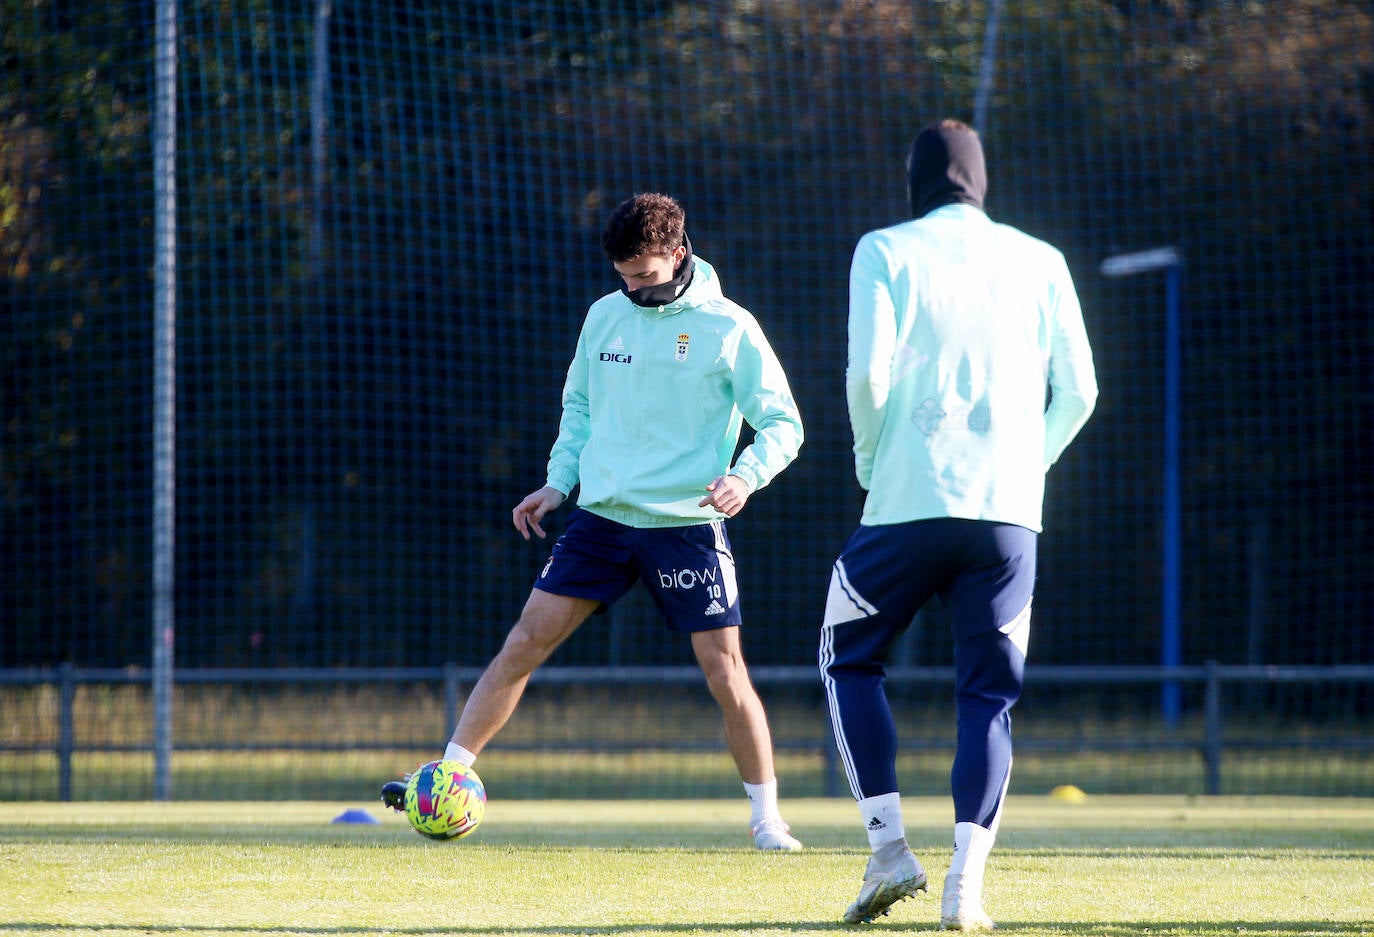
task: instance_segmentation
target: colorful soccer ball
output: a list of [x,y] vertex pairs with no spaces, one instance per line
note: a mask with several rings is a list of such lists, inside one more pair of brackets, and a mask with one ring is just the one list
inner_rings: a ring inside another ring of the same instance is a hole
[[405,813],[413,828],[422,835],[439,840],[459,839],[473,832],[483,820],[486,803],[486,793],[480,778],[471,768],[452,760],[438,760],[422,765],[411,774],[407,781],[404,802]]

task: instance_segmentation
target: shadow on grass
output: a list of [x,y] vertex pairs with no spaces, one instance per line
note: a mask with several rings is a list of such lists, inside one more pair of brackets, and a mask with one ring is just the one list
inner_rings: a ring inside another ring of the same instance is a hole
[[[935,925],[886,920],[864,925],[847,925],[837,921],[757,921],[753,922],[705,922],[597,925],[587,924],[494,927],[484,926],[462,926],[383,929],[389,935],[453,934],[465,937],[494,937],[578,935],[677,934],[719,934],[784,932],[790,934],[845,932],[870,934],[939,932]],[[1218,937],[1240,933],[1263,934],[1273,937],[1340,937],[1371,934],[1370,924],[1359,922],[1267,921],[1172,922],[1168,921],[1126,922],[1044,922],[999,922],[997,933],[1053,935],[1092,935],[1096,937],[1173,937]],[[76,925],[29,921],[0,922],[0,933],[50,933],[99,934],[126,932],[149,934],[178,933],[186,934],[333,935],[340,937],[379,933],[376,927],[329,927],[253,926],[113,923]]]

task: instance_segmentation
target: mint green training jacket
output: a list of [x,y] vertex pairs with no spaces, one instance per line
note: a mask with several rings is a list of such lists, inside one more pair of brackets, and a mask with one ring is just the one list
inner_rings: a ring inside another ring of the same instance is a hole
[[1045,474],[1082,427],[1095,406],[1099,387],[1080,305],[1064,256],[1056,248],[1005,224],[995,223],[975,206],[946,204],[921,218],[865,234],[856,246],[850,272],[849,355],[846,383],[858,483],[868,492],[860,523],[871,526],[947,517],[1010,523],[1041,531]]
[[[691,284],[675,302],[655,308],[639,307],[618,291],[592,303],[582,327],[563,390],[560,429],[548,463],[547,484],[567,495],[580,483],[578,505],[589,512],[632,527],[688,526],[723,518],[713,507],[698,507],[708,484],[726,473],[740,477],[753,493],[764,486],[794,459],[803,440],[803,425],[782,367],[753,315],[723,295],[714,268],[698,256]],[[753,440],[732,463],[744,420],[756,431]]]

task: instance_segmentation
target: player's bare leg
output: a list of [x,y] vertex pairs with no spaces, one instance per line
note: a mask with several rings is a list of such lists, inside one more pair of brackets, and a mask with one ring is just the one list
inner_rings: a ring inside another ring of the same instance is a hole
[[[561,596],[533,589],[519,618],[508,634],[500,651],[484,671],[465,704],[445,757],[455,757],[452,753],[457,746],[468,753],[455,759],[470,765],[476,755],[507,723],[522,696],[530,675],[598,606],[598,601]],[[406,784],[402,781],[389,781],[382,787],[381,798],[385,806],[402,810]]]
[[774,778],[774,769],[771,736],[764,709],[750,678],[743,658],[737,626],[692,633],[692,646],[711,693],[722,710],[727,746],[745,783],[762,783]]
[[519,618],[507,636],[501,649],[485,669],[465,703],[451,741],[476,755],[508,722],[524,692],[530,676],[598,607],[599,601],[557,595],[533,589]]
[[791,836],[776,807],[776,780],[771,734],[762,702],[753,685],[743,658],[738,626],[692,633],[692,646],[713,697],[721,708],[727,745],[755,808],[751,832],[758,847],[763,849],[793,851],[801,848],[801,843]]

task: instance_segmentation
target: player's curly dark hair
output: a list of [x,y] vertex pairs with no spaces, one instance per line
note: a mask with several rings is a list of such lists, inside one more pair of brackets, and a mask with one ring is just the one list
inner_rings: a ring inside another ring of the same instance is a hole
[[667,256],[683,243],[685,228],[685,212],[679,203],[670,196],[658,193],[639,193],[625,200],[617,207],[605,224],[601,239],[602,249],[611,262],[627,261],[645,255]]

